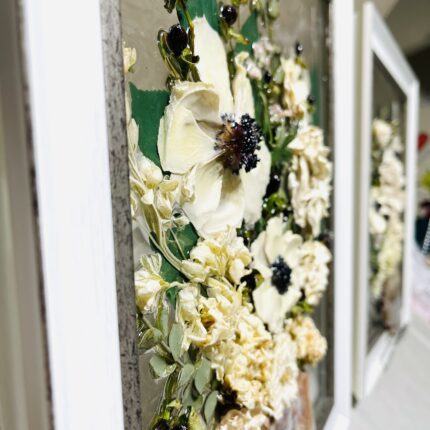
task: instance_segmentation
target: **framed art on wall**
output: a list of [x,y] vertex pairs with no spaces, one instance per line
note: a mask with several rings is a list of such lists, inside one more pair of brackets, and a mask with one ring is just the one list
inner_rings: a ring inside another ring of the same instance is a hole
[[409,322],[411,285],[411,252],[413,240],[415,168],[418,112],[418,82],[383,20],[371,3],[363,5],[360,27],[360,93],[358,151],[359,164],[356,180],[359,199],[358,206],[359,221],[356,233],[356,241],[359,248],[356,270],[356,297],[354,394],[357,400],[368,394],[374,385],[392,353],[400,334]]

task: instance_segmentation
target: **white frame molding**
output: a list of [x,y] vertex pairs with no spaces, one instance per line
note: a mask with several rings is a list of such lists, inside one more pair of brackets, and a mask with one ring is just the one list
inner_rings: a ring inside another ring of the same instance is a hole
[[358,209],[358,222],[356,232],[356,241],[358,245],[358,254],[356,262],[356,278],[355,294],[356,300],[354,370],[354,396],[359,400],[370,393],[386,365],[397,342],[398,336],[391,336],[387,333],[382,334],[370,352],[367,352],[368,295],[369,291],[368,280],[369,271],[368,264],[368,247],[369,243],[368,226],[368,213],[369,187],[364,178],[370,178],[370,161],[372,110],[374,54],[378,58],[406,96],[407,109],[406,128],[406,172],[407,182],[406,189],[407,197],[405,215],[405,229],[401,323],[401,330],[406,327],[410,319],[410,311],[412,252],[415,211],[415,184],[416,142],[418,126],[418,107],[419,83],[384,21],[377,11],[373,3],[367,2],[363,6],[360,18],[359,35],[359,75],[360,91],[357,98],[359,102],[358,115],[358,157],[360,166],[357,170],[357,189],[359,198]]
[[124,429],[124,423],[117,302],[115,252],[112,206],[107,108],[101,22],[101,6],[99,1],[77,0],[70,2],[54,0],[19,0],[22,5],[22,35],[26,56],[26,68],[28,77],[31,123],[39,214],[40,241],[46,314],[48,347],[54,428],[58,430]]
[[351,399],[352,351],[352,324],[353,246],[353,232],[354,214],[353,209],[354,167],[354,101],[354,2],[350,0],[333,0],[331,7],[332,36],[332,69],[333,103],[332,111],[333,119],[334,156],[334,287],[334,404],[325,426],[325,430],[348,430],[352,403]]

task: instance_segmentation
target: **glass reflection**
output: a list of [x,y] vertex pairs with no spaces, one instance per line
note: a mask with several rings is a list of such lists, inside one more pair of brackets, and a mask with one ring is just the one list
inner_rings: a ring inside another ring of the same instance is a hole
[[391,77],[377,57],[374,56],[374,67],[373,86],[374,90],[372,134],[369,222],[369,289],[368,350],[372,348],[384,332],[395,334],[399,328],[402,288],[402,271],[404,224],[405,186],[405,121],[406,99],[404,94]]

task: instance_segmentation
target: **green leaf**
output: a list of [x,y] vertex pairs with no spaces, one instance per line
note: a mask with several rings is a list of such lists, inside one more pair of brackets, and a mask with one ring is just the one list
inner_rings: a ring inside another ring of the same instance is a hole
[[159,306],[157,315],[156,320],[156,325],[164,337],[167,337],[169,328],[169,308],[163,303],[162,302]]
[[169,302],[175,310],[176,306],[177,296],[179,291],[178,287],[172,287],[166,290],[166,296]]
[[181,354],[182,343],[184,335],[184,333],[182,327],[178,323],[174,323],[172,326],[169,336],[169,346],[173,357],[177,362],[180,358]]
[[143,154],[150,159],[161,168],[157,146],[159,126],[165,109],[168,104],[170,95],[169,92],[161,90],[149,91],[140,90],[132,84],[130,84],[131,102],[132,116],[139,127],[139,146]]
[[161,331],[156,328],[150,328],[144,333],[139,342],[139,347],[145,350],[148,350],[152,348],[158,344],[163,339],[163,335]]
[[[185,226],[180,228],[173,228],[169,233],[167,238],[169,247],[174,255],[178,258],[182,260],[183,259],[181,250],[187,259],[191,251],[197,243],[199,237],[195,229],[191,223]],[[181,249],[179,251],[178,244]]]
[[190,363],[186,363],[188,364],[185,364],[181,371],[179,379],[178,386],[180,388],[185,387],[190,382],[192,377],[194,374],[194,366]]
[[258,21],[258,17],[256,12],[253,12],[248,18],[244,24],[241,30],[241,34],[248,39],[250,43],[246,45],[238,43],[235,48],[235,52],[237,53],[245,51],[246,52],[252,53],[252,44],[256,42],[259,38]]
[[195,375],[194,384],[198,392],[202,394],[210,381],[211,377],[211,363],[204,357],[197,366],[196,374]]
[[205,402],[204,409],[204,416],[207,424],[208,423],[209,423],[212,419],[214,415],[215,411],[218,401],[218,391],[212,391],[208,396]]
[[[219,11],[218,7],[217,0],[187,0],[186,2],[188,11],[192,19],[205,16],[208,22],[214,30],[219,31]],[[178,16],[183,27],[188,28],[188,25],[181,8],[177,8],[178,10]]]
[[160,275],[166,282],[171,283],[176,281],[180,282],[184,279],[183,278],[180,272],[173,266],[168,262],[164,256],[162,256],[162,263],[160,271]]
[[174,364],[169,365],[164,358],[159,355],[155,355],[153,356],[152,356],[149,362],[150,368],[155,378],[164,378],[172,374],[175,370],[177,366]]

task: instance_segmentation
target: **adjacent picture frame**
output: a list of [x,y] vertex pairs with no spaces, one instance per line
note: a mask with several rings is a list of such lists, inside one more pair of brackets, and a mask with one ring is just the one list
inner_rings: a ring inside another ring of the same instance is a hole
[[[353,394],[357,402],[370,393],[389,360],[397,342],[410,320],[411,272],[411,264],[413,241],[413,228],[415,208],[415,190],[416,140],[417,136],[419,84],[412,70],[384,21],[372,3],[368,2],[363,5],[358,28],[358,63],[357,150],[356,189],[357,200],[356,213],[357,218],[356,235],[357,254],[355,271],[355,333]],[[400,126],[404,131],[401,137],[404,148],[402,157],[405,173],[404,230],[403,257],[400,273],[400,307],[398,311],[398,328],[395,333],[382,332],[370,343],[368,327],[370,311],[370,260],[369,217],[370,179],[372,172],[372,124],[374,113],[374,99],[379,86],[374,84],[374,72],[379,68],[385,73],[387,82],[391,81],[396,90],[402,94],[403,114]]]

